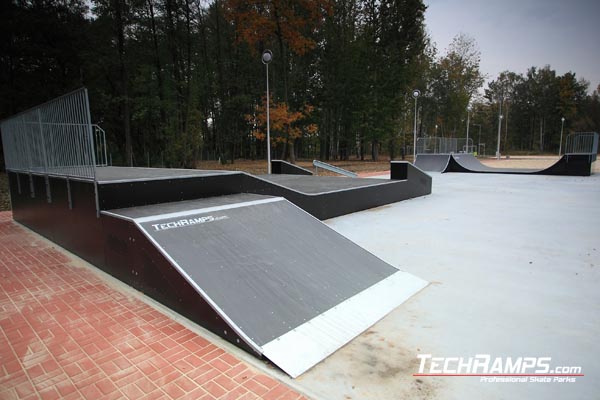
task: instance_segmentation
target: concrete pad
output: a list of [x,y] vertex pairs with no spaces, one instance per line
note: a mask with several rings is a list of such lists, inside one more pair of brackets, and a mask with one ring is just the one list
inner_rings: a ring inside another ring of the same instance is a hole
[[[600,179],[598,175],[586,178],[569,177],[458,174],[434,174],[432,195],[328,220],[331,227],[396,267],[433,283],[346,346],[296,380],[294,386],[322,399],[378,399],[421,398],[425,399],[472,398],[500,399],[595,398],[600,391],[600,353],[597,343],[600,331]],[[489,354],[493,357],[552,357],[551,366],[581,366],[584,377],[578,377],[576,383],[482,383],[478,377],[413,377],[419,366],[417,355],[428,353],[440,357],[472,357],[478,354]]]

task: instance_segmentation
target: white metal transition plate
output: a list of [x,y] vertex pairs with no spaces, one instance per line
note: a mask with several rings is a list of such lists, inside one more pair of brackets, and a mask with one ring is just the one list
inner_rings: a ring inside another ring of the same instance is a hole
[[398,271],[390,276],[285,334],[262,346],[263,354],[286,373],[295,378],[308,370],[373,325],[405,301],[428,285],[428,282],[406,272]]

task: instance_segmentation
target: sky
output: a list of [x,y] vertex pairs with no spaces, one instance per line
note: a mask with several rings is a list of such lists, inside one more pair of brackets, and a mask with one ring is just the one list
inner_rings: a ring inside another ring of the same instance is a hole
[[578,79],[583,77],[590,82],[590,94],[600,83],[600,0],[424,0],[428,8],[425,15],[425,20],[428,32],[438,51],[438,55],[443,55],[453,38],[461,32],[475,38],[481,54],[480,70],[487,75],[487,82],[495,79],[501,71],[507,70],[525,74],[528,68],[549,65],[560,75],[570,71],[575,72]]

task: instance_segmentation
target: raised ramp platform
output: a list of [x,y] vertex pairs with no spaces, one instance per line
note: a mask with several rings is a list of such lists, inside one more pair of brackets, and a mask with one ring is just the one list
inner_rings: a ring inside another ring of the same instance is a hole
[[[240,344],[267,358],[291,376],[297,377],[372,325],[426,285],[425,281],[398,270],[369,253],[283,198],[245,194],[105,211],[101,215],[108,233],[107,263],[116,267],[126,263],[128,281],[138,288],[159,298],[170,295],[169,305],[188,314],[194,310],[205,310],[192,316],[196,320],[230,341]],[[193,288],[194,297],[190,294],[189,287]],[[134,239],[136,246],[128,245]]]
[[175,170],[152,168],[103,167],[97,169],[99,201],[100,208],[104,210],[195,199],[207,197],[240,193],[249,193],[283,197],[319,219],[323,220],[424,195],[431,194],[431,177],[406,162],[393,163],[393,169],[403,172],[393,176],[391,180],[299,175],[267,175],[255,176],[242,172],[226,171]]

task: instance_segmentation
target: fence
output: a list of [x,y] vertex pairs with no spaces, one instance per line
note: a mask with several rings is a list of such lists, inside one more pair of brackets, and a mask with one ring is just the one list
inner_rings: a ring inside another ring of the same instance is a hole
[[471,138],[470,137],[467,144],[466,138],[454,138],[432,137],[427,137],[423,138],[418,138],[417,141],[416,154],[439,154],[462,153],[471,153],[476,151],[475,147]]
[[599,138],[598,133],[588,132],[580,132],[567,135],[566,141],[565,154],[591,154],[595,156],[598,151],[598,140]]
[[61,176],[84,179],[95,180],[96,152],[100,155],[102,163],[106,164],[106,142],[104,131],[98,127],[93,130],[90,120],[89,103],[86,89],[82,88],[23,112],[0,122],[5,159],[6,169],[17,172],[41,174],[47,176]]

